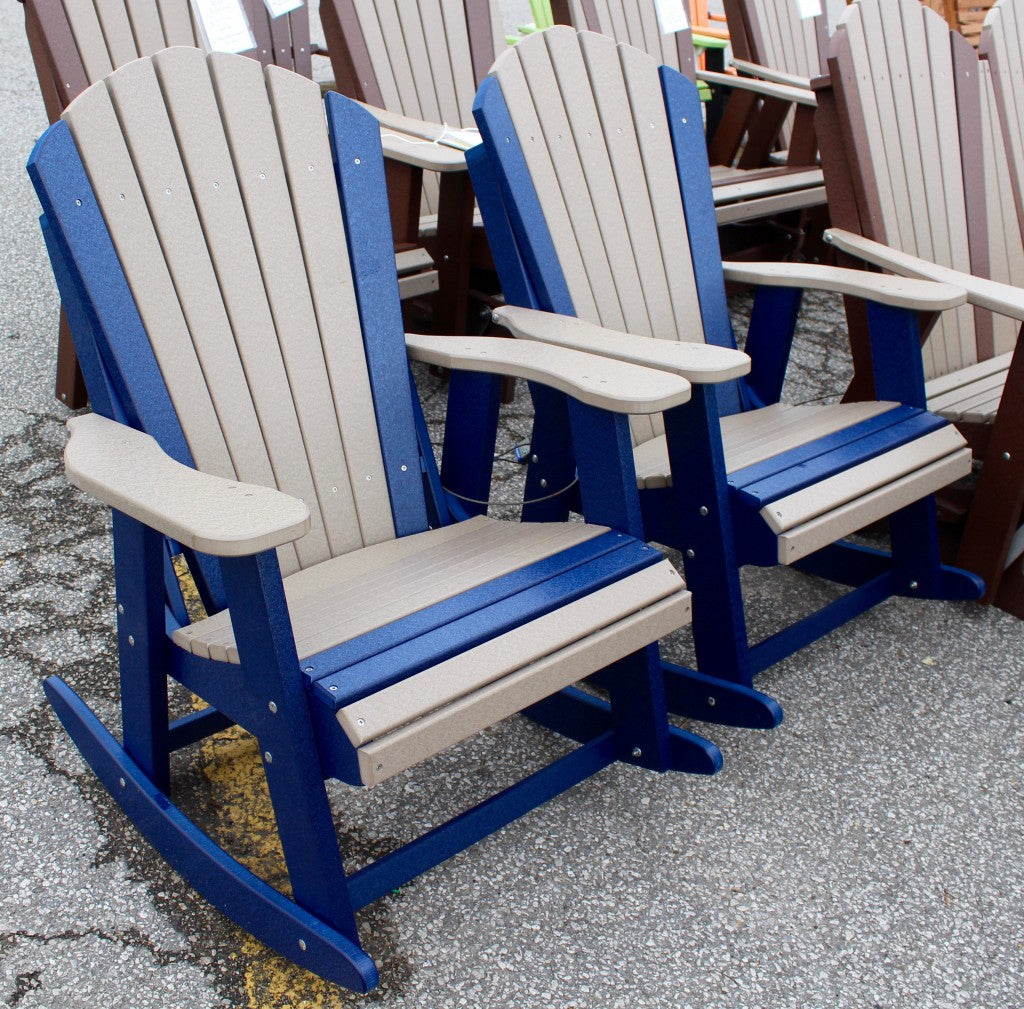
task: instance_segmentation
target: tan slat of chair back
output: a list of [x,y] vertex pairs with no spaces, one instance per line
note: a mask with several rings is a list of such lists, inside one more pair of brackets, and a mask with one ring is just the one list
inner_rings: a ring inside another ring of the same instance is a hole
[[[253,60],[220,54],[208,58],[209,75],[195,76],[196,63],[207,59],[196,49],[174,49],[132,64],[86,92],[64,113],[85,163],[197,466],[219,475],[278,488],[305,500],[314,519],[311,532],[280,552],[285,573],[394,535],[320,92],[316,84],[277,67],[264,70]],[[279,138],[274,122],[288,125]]]
[[[965,272],[978,272],[970,251],[965,187],[974,169],[962,159],[982,155],[981,149],[960,151],[954,62],[949,29],[941,18],[915,0],[896,0],[882,5],[875,0],[855,1],[846,10],[833,43],[834,66],[860,131],[851,154],[867,182],[867,224],[874,238],[916,255]],[[933,379],[979,360],[974,312],[966,306],[944,314],[924,346],[925,376]],[[885,37],[906,38],[906,45],[885,46]]]
[[[690,254],[656,59],[604,36],[557,27],[546,32],[540,45],[532,38],[504,54],[493,71],[514,109],[515,123],[578,317],[612,328],[669,339],[703,339],[697,295],[690,263]],[[660,418],[633,420],[634,437],[640,442],[662,432]]]

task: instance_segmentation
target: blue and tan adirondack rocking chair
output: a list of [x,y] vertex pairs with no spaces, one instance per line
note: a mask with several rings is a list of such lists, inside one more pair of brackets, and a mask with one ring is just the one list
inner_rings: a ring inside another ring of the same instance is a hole
[[[922,346],[928,407],[955,422],[970,442],[980,471],[971,496],[950,498],[950,516],[964,522],[955,563],[979,574],[986,583],[985,601],[1024,616],[1024,572],[1020,529],[1024,504],[1024,456],[1021,439],[1024,405],[1018,330],[1024,318],[1024,243],[1015,204],[1012,173],[998,119],[989,64],[933,11],[912,0],[858,0],[847,8],[832,40],[828,86],[819,89],[819,133],[830,136],[822,151],[834,230],[828,237],[839,251],[902,275],[946,280],[967,290],[968,305],[942,317]],[[870,367],[862,331],[850,318],[856,374],[850,397],[870,396]]]
[[[691,403],[660,416],[636,419],[633,442],[647,538],[682,549],[687,581],[695,595],[694,634],[699,672],[667,666],[669,706],[687,714],[744,725],[775,724],[779,710],[751,688],[756,673],[891,594],[936,598],[977,598],[982,588],[977,577],[939,565],[933,492],[970,472],[970,450],[953,425],[925,411],[916,315],[963,304],[963,291],[824,266],[721,263],[697,96],[693,84],[642,52],[599,35],[558,27],[529,38],[502,56],[478,94],[475,113],[485,142],[471,154],[471,168],[506,294],[514,306],[494,313],[518,336],[579,346],[676,370],[694,383]],[[802,287],[830,289],[868,298],[880,402],[791,406],[778,403]],[[796,564],[857,587],[817,613],[754,646],[748,643],[739,577],[740,565]],[[559,405],[539,397],[526,497],[568,484],[575,461],[559,421]],[[735,344],[725,301],[725,279],[759,284],[746,344],[753,370],[729,367]],[[892,554],[836,541],[888,515]],[[556,515],[565,495],[529,512]]]
[[[411,356],[446,367],[493,370],[549,381],[572,394],[584,442],[608,436],[582,494],[609,526],[504,524],[486,519],[428,528],[432,461],[417,445],[417,413],[403,339],[377,122],[355,103],[320,88],[293,73],[235,56],[178,48],[127,65],[81,95],[39,142],[30,161],[53,265],[69,311],[96,414],[71,420],[65,467],[71,480],[113,508],[123,730],[122,746],[64,681],[50,677],[45,691],[84,756],[142,833],[206,898],[271,947],[328,979],[362,991],[374,987],[377,970],[359,945],[354,911],[619,758],[652,768],[714,773],[721,759],[715,746],[667,724],[656,641],[689,621],[690,596],[670,562],[637,538],[639,515],[628,450],[616,472],[629,411],[667,408],[688,398],[685,380],[576,353],[525,354],[513,340],[408,337]],[[463,814],[346,878],[323,782],[324,775],[356,785],[373,785],[527,706],[544,724],[561,725],[584,745]],[[257,736],[291,883],[291,900],[252,875],[184,817],[169,799],[169,754],[233,722]],[[184,549],[212,616],[189,624],[173,577],[165,582],[169,540]],[[168,724],[167,675],[212,705],[196,715]],[[564,688],[604,667],[609,701]]]

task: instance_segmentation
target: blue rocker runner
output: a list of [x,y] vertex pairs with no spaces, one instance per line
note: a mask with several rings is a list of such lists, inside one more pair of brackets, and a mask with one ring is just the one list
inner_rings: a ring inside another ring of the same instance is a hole
[[[667,721],[657,640],[690,620],[690,595],[672,564],[642,540],[627,415],[670,411],[690,398],[690,383],[678,376],[575,351],[502,339],[403,336],[378,123],[361,107],[289,71],[238,57],[178,47],[126,65],[84,92],[39,141],[28,166],[43,207],[43,229],[95,413],[73,419],[65,460],[69,480],[112,507],[123,744],[60,677],[48,678],[45,692],[85,758],[140,831],[198,891],[248,931],[295,962],[338,984],[366,992],[378,983],[376,966],[358,943],[357,910],[618,759],[653,769],[713,774],[722,762],[717,747]],[[448,522],[406,356],[443,367],[518,375],[568,394],[580,444],[582,500],[590,523]],[[346,875],[323,779],[373,785],[522,710],[582,744],[518,783],[365,867]],[[170,799],[170,754],[234,723],[258,739],[291,886],[290,898],[255,876],[184,816]],[[170,560],[182,551],[210,616],[190,622]],[[168,720],[169,676],[210,706],[181,720]],[[572,685],[601,669],[608,692],[601,698]]]
[[[519,338],[591,351],[672,371],[693,382],[692,401],[662,414],[633,418],[632,433],[645,536],[682,551],[688,587],[693,591],[696,670],[667,665],[665,681],[670,710],[701,719],[749,727],[774,727],[783,714],[775,700],[752,688],[757,673],[891,595],[948,599],[977,599],[983,588],[978,577],[940,564],[933,492],[971,472],[971,452],[954,426],[925,410],[919,319],[964,304],[965,292],[957,287],[805,264],[722,263],[699,100],[693,83],[641,51],[596,34],[559,26],[531,36],[500,56],[478,93],[474,111],[484,142],[467,154],[474,184],[507,302],[494,316]],[[810,287],[867,299],[878,401],[832,405],[779,403],[802,292]],[[739,576],[741,565],[794,565],[854,588],[831,603],[757,644],[749,643]],[[562,517],[575,505],[573,474],[585,461],[570,436],[563,398],[539,388],[533,391],[536,414],[525,497],[527,518]],[[469,499],[484,499],[490,479],[489,453],[449,446],[443,482]],[[737,351],[724,293],[726,280],[758,285],[744,355]],[[892,553],[851,544],[843,537],[888,517]],[[493,392],[460,392],[481,418],[474,430],[492,430]]]

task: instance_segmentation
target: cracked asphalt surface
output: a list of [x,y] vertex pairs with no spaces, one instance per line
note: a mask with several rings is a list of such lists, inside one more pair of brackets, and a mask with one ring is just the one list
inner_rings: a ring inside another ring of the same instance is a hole
[[[58,670],[111,725],[118,717],[108,513],[65,483],[59,462],[67,411],[51,398],[57,299],[36,222],[38,210],[23,165],[45,123],[17,3],[0,6],[0,216],[5,254],[0,290],[0,686],[0,1004],[28,1009],[373,1006],[594,1009],[699,1006],[703,1009],[1024,1007],[1024,821],[1020,674],[1024,625],[1004,613],[973,606],[892,600],[770,671],[758,683],[784,705],[787,720],[772,734],[704,727],[725,752],[725,769],[714,779],[651,775],[631,767],[615,766],[360,913],[361,937],[381,969],[382,986],[366,998],[338,990],[272,956],[204,903],[144,844],[82,762],[43,699],[40,680]],[[331,788],[339,834],[349,866],[356,867],[551,758],[562,746],[531,724],[513,720],[372,791]],[[214,837],[241,836],[233,851],[273,881],[282,873],[254,747],[245,737],[229,732],[175,759],[176,800]],[[807,306],[787,395],[815,400],[842,389],[847,366],[837,303],[818,298]],[[831,591],[792,571],[746,576],[754,637],[812,606]],[[528,439],[528,408],[522,397],[508,409],[500,453]],[[444,387],[423,375],[428,412],[440,417]],[[515,499],[519,469],[505,462],[500,473],[504,497]],[[686,659],[689,637],[680,633],[666,645],[671,657]]]

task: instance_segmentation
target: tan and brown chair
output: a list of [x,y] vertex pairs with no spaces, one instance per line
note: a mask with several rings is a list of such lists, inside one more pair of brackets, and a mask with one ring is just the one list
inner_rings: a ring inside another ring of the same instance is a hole
[[[836,249],[902,275],[946,280],[967,290],[969,304],[945,315],[923,335],[922,360],[929,408],[955,422],[973,445],[978,484],[967,504],[956,563],[980,574],[987,584],[985,600],[1024,616],[1024,575],[1020,527],[1024,493],[1024,370],[1018,334],[1024,315],[1024,250],[1007,151],[997,114],[990,66],[933,11],[914,0],[856,0],[846,10],[833,38],[828,65],[830,81],[819,89],[819,132],[834,231],[828,237]],[[852,398],[870,395],[870,364],[862,328],[851,320],[855,371]]]

